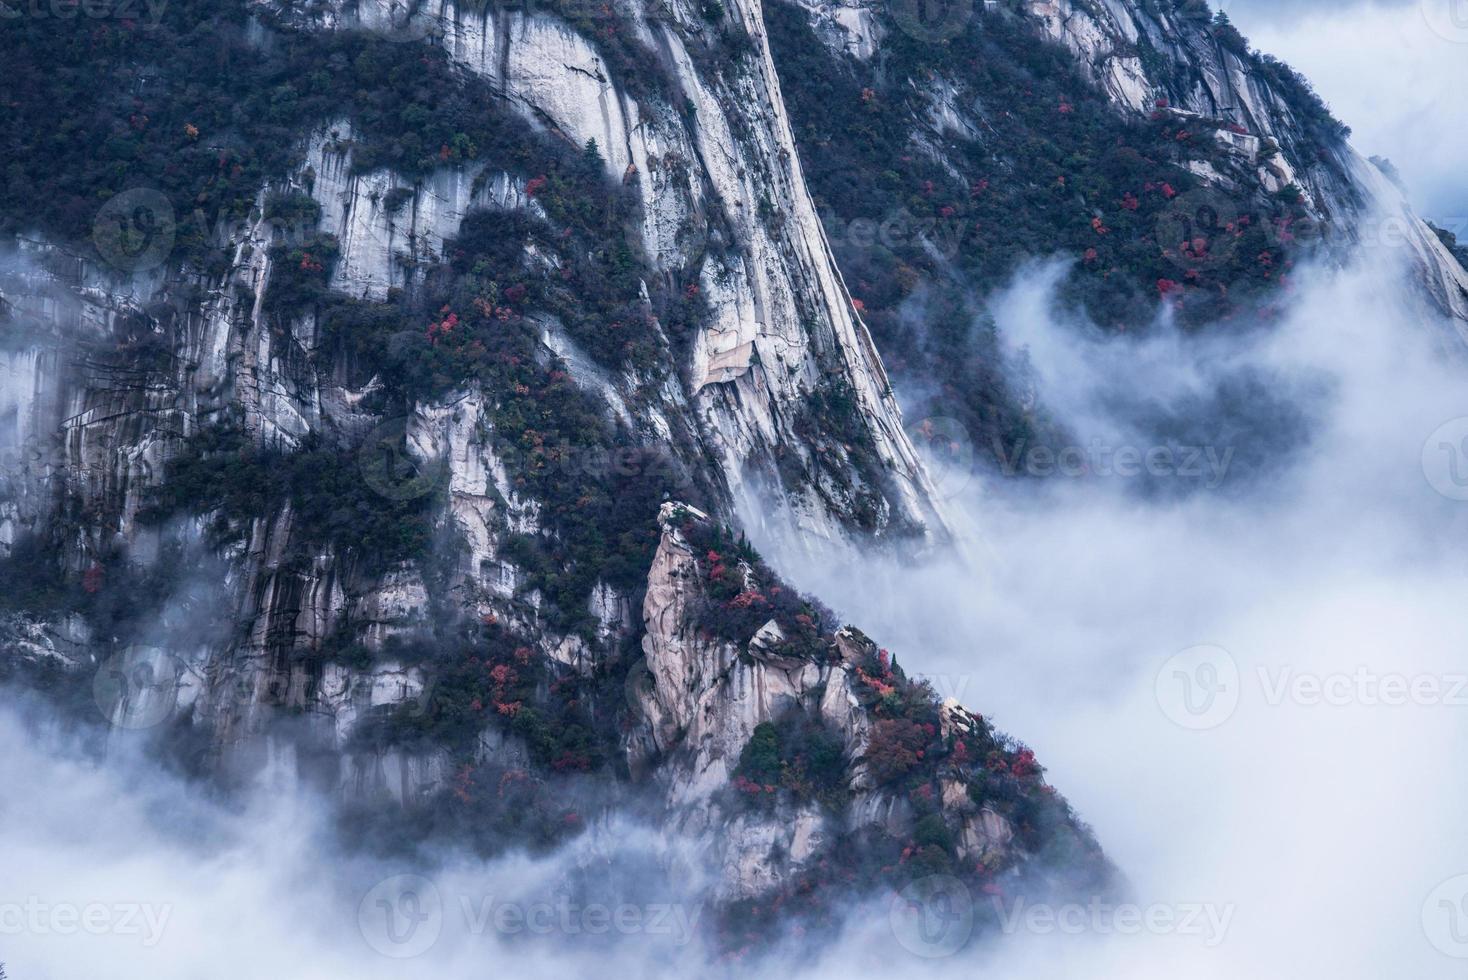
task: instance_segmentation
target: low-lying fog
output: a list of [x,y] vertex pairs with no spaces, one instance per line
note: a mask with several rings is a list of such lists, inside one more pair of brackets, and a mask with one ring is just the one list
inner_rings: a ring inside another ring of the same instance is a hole
[[[843,554],[816,561],[783,539],[755,537],[775,564],[895,652],[902,664],[1028,743],[1131,881],[1132,907],[1000,908],[1005,933],[948,955],[894,936],[885,898],[853,913],[850,934],[807,970],[814,976],[975,975],[1025,980],[1078,975],[1123,978],[1317,977],[1338,980],[1448,976],[1467,949],[1468,851],[1460,824],[1468,785],[1458,753],[1468,747],[1464,597],[1468,582],[1468,369],[1438,353],[1446,329],[1407,306],[1391,255],[1371,254],[1349,271],[1300,275],[1288,312],[1268,330],[1216,328],[1205,342],[1182,341],[1163,323],[1140,338],[1105,339],[1048,309],[1053,266],[1034,268],[997,301],[999,328],[1014,351],[1027,347],[1040,401],[1074,438],[1054,460],[1011,445],[1003,453],[1048,476],[937,474],[971,556],[915,566]],[[13,980],[102,976],[117,978],[445,976],[701,973],[696,904],[611,898],[597,910],[559,905],[557,883],[585,852],[481,863],[453,857],[429,882],[391,877],[418,871],[341,855],[315,802],[283,787],[267,787],[243,810],[219,807],[118,746],[100,767],[13,698],[0,723],[0,956]],[[613,826],[604,846],[638,849],[642,831]],[[416,932],[386,934],[385,906],[407,913]]]
[[[983,571],[944,561],[916,568],[866,561],[812,561],[773,541],[791,575],[896,649],[903,665],[1027,741],[1127,875],[1155,927],[1133,930],[1114,913],[1087,911],[1083,920],[1125,935],[1071,940],[1043,917],[1024,920],[988,967],[1006,978],[1074,975],[1172,978],[1449,976],[1463,969],[1449,954],[1468,956],[1468,877],[1468,847],[1460,822],[1468,792],[1460,761],[1468,743],[1468,624],[1463,613],[1468,577],[1468,374],[1439,351],[1449,325],[1428,321],[1404,299],[1395,254],[1378,248],[1349,270],[1300,276],[1294,301],[1276,328],[1184,343],[1164,324],[1143,339],[1099,339],[1082,325],[1053,319],[1044,300],[1053,269],[1035,269],[1000,299],[1000,331],[1013,349],[1027,348],[1040,396],[1072,433],[1069,455],[1035,456],[1046,481],[938,474]],[[1192,412],[1185,439],[1176,438],[1179,405]]]

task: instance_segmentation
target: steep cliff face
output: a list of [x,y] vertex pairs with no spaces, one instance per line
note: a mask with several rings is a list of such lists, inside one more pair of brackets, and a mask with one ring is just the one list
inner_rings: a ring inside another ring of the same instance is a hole
[[1008,473],[1018,446],[1066,446],[1075,436],[1058,430],[998,333],[994,299],[1043,263],[1060,268],[1052,288],[1056,316],[1082,315],[1109,333],[1135,333],[1176,324],[1189,332],[1231,331],[1237,324],[1273,320],[1290,300],[1297,269],[1359,259],[1402,268],[1418,279],[1423,320],[1452,324],[1440,341],[1445,351],[1461,353],[1467,277],[1433,230],[1411,212],[1398,189],[1350,147],[1345,129],[1294,71],[1250,47],[1232,26],[1197,3],[802,3],[768,0],[765,17],[777,66],[790,82],[786,97],[808,181],[835,253],[893,376],[908,395],[924,441],[933,452],[977,457]]
[[[244,773],[292,754],[270,734],[283,715],[304,713],[306,744],[338,752],[361,711],[420,694],[423,680],[384,650],[442,615],[499,619],[531,638],[539,653],[572,669],[589,669],[634,628],[632,582],[597,581],[570,599],[585,606],[549,616],[520,544],[530,539],[564,545],[567,531],[539,519],[548,502],[525,487],[525,466],[544,467],[538,443],[527,465],[523,432],[502,438],[493,419],[506,396],[471,383],[428,397],[395,397],[331,338],[326,306],[280,299],[323,260],[326,289],[369,306],[420,290],[471,213],[553,224],[526,177],[485,161],[455,161],[413,176],[362,162],[352,119],[342,117],[306,133],[287,173],[259,188],[247,217],[203,222],[226,267],[209,273],[170,254],[93,253],[43,238],[21,242],[3,289],[14,334],[5,381],[6,449],[26,464],[7,472],[3,541],[54,567],[62,593],[88,579],[85,601],[160,555],[219,553],[227,631],[155,663],[154,645],[124,631],[101,641],[90,657],[176,675],[194,725],[211,733],[222,768]],[[631,444],[662,446],[665,467],[695,477],[725,514],[757,483],[789,500],[797,523],[812,535],[945,533],[872,344],[853,309],[806,195],[767,49],[756,42],[735,61],[711,61],[708,49],[732,31],[759,37],[757,7],[735,9],[723,34],[687,10],[649,21],[634,10],[614,14],[661,83],[627,88],[588,39],[558,17],[425,6],[414,15],[412,40],[439,45],[534,128],[577,148],[594,140],[608,180],[635,199],[634,228],[649,266],[641,295],[675,284],[706,304],[688,343],[653,364],[628,369],[587,355],[555,314],[526,314],[540,341],[530,356],[557,365]],[[240,448],[289,456],[322,445],[387,503],[426,519],[444,554],[375,564],[349,543],[323,540],[291,496],[233,515],[184,499],[181,510],[212,513],[212,522],[138,520],[169,480],[169,461],[224,428],[241,433]],[[267,21],[318,31],[367,23],[396,38],[388,12],[365,6],[301,16],[260,8]],[[565,272],[565,256],[527,242],[518,262],[549,279]],[[167,197],[144,188],[124,195],[128,206],[183,224]],[[47,632],[45,612],[25,609],[16,630]],[[282,39],[256,23],[248,43],[268,47]],[[380,445],[394,457],[374,482],[371,456]],[[426,781],[404,792],[425,792],[442,772],[414,762]],[[375,661],[369,670],[341,663],[345,648]],[[400,462],[428,476],[403,484],[391,468]],[[823,393],[839,392],[840,417],[822,412]],[[345,774],[342,785],[362,790],[365,776]]]
[[[1468,274],[1390,182],[1342,139],[1310,139],[1320,127],[1319,108],[1301,97],[1309,88],[1280,66],[1251,52],[1233,28],[1176,12],[1118,4],[1085,5],[1056,0],[1029,5],[1050,36],[1067,46],[1118,106],[1134,112],[1147,111],[1160,97],[1168,101],[1171,111],[1186,117],[1227,120],[1245,132],[1220,135],[1241,168],[1251,167],[1261,186],[1272,193],[1292,184],[1300,185],[1315,216],[1323,223],[1322,234],[1338,236],[1345,243],[1360,243],[1364,233],[1369,244],[1404,244],[1417,276],[1441,311],[1456,319],[1460,336],[1468,337]],[[1341,127],[1326,126],[1329,136],[1349,132]],[[1263,150],[1272,144],[1282,152],[1266,156]],[[1231,185],[1221,177],[1215,183],[1226,188]]]
[[[713,22],[692,5],[609,5],[590,14],[591,22],[625,38],[647,60],[615,71],[593,43],[562,19],[518,10],[466,10],[449,3],[422,3],[393,28],[440,43],[456,63],[488,81],[521,115],[578,146],[595,140],[610,178],[629,184],[638,199],[641,243],[657,275],[690,268],[710,312],[694,335],[684,370],[687,403],[667,410],[695,412],[718,458],[731,495],[744,494],[747,475],[789,490],[800,524],[813,533],[836,536],[854,517],[854,488],[870,524],[945,531],[930,488],[909,441],[879,357],[842,281],[809,200],[757,3],[733,4]],[[321,194],[353,203],[327,203],[329,218],[342,213],[345,254],[337,273],[342,285],[379,298],[390,284],[394,235],[405,235],[420,250],[453,233],[468,203],[468,174],[418,188],[409,220],[360,205],[363,196],[390,193],[391,175],[369,178],[381,185],[324,186]],[[797,429],[812,391],[836,383],[850,391],[856,406],[853,434],[871,445],[867,483],[880,472],[887,487],[853,486],[850,452],[838,443],[801,456],[810,486],[789,485],[790,464],[774,465],[808,440]],[[395,23],[388,4],[368,3],[318,14],[309,23],[338,29]],[[420,216],[420,195],[426,195],[432,213]],[[340,164],[319,173],[341,173]]]
[[[630,366],[592,353],[563,318],[576,304],[538,309],[519,283],[558,280],[581,258],[564,244],[565,209],[545,203],[546,177],[497,159],[456,159],[411,174],[362,162],[370,140],[347,115],[304,132],[287,171],[259,186],[246,216],[203,222],[221,264],[84,249],[40,235],[8,254],[4,290],[10,346],[4,389],[5,448],[26,464],[8,472],[4,530],[17,592],[5,618],[8,677],[70,676],[116,733],[154,733],[166,752],[228,781],[313,781],[374,821],[457,827],[486,850],[529,839],[546,844],[579,829],[567,800],[592,813],[613,801],[618,769],[685,787],[654,812],[706,843],[722,901],[769,894],[826,852],[830,840],[909,810],[862,788],[864,818],[847,825],[838,802],[777,801],[801,812],[798,843],[765,814],[714,801],[753,730],[802,706],[775,699],[752,711],[720,686],[699,702],[718,743],[683,774],[657,766],[643,734],[619,735],[621,718],[655,713],[668,688],[624,706],[625,646],[640,637],[666,679],[674,669],[655,653],[696,632],[691,608],[661,610],[678,532],[657,527],[651,488],[695,483],[725,515],[743,494],[782,487],[799,526],[812,535],[945,533],[877,356],[846,292],[805,189],[767,48],[755,40],[735,62],[710,60],[712,26],[686,12],[635,29],[664,70],[669,91],[625,90],[587,38],[550,16],[421,9],[434,23],[427,36],[548,139],[581,148],[635,204],[631,228],[646,262],[642,304],[673,288],[703,301],[691,338],[674,345],[653,318],[664,352]],[[506,261],[478,291],[480,336],[513,329],[521,339],[495,353],[514,379],[448,373],[484,356],[437,300],[410,331],[421,358],[457,357],[416,392],[360,353],[367,317],[397,315],[447,276],[480,276],[456,268],[471,239]],[[601,523],[581,527],[546,490],[563,468],[567,485],[587,479],[653,531],[654,575],[598,568],[593,553],[621,566],[639,561],[640,537]],[[554,444],[555,424],[569,413],[580,430],[615,433],[615,442]],[[183,225],[171,200],[144,189],[126,204]],[[719,34],[761,38],[758,7],[743,7]],[[850,719],[841,757],[859,770],[865,723]],[[827,675],[847,691],[846,672],[825,665],[796,671]],[[533,231],[512,253],[498,242],[522,227]],[[308,31],[343,26],[331,10]],[[894,842],[912,820],[889,818]],[[262,26],[253,43],[278,44]],[[848,689],[847,714],[863,714]]]
[[[671,353],[664,382],[603,367],[581,352],[552,316],[542,322],[544,345],[579,369],[575,376],[641,437],[680,446],[684,465],[706,473],[725,507],[757,489],[781,490],[801,527],[815,535],[944,533],[943,520],[906,434],[881,364],[841,282],[804,187],[767,49],[757,43],[736,62],[717,66],[708,56],[712,27],[686,10],[647,22],[636,9],[620,13],[651,61],[638,68],[665,81],[630,94],[586,37],[553,16],[424,6],[414,16],[413,34],[444,46],[455,62],[483,78],[528,122],[578,146],[595,139],[610,180],[625,184],[638,202],[636,231],[655,277],[693,276],[687,288],[707,304],[686,350]],[[25,243],[26,269],[8,283],[16,321],[40,324],[52,348],[119,346],[106,354],[126,372],[129,342],[160,348],[142,387],[114,384],[107,376],[66,373],[62,359],[22,342],[7,377],[17,445],[41,440],[60,425],[86,462],[91,503],[109,494],[110,534],[133,522],[138,490],[162,478],[162,447],[193,433],[225,409],[241,411],[243,427],[263,445],[297,448],[310,434],[347,440],[370,427],[362,403],[378,386],[326,361],[315,316],[271,317],[272,246],[327,234],[341,250],[329,271],[330,288],[369,302],[415,286],[471,211],[513,213],[547,221],[522,177],[479,164],[453,165],[412,177],[355,161],[353,123],[343,118],[305,137],[291,173],[259,190],[251,217],[208,226],[230,267],[220,276],[142,256],[93,256],[45,239]],[[285,221],[271,215],[268,198],[284,190],[305,191],[321,206],[317,217]],[[320,14],[314,29],[364,21],[395,30],[387,11],[362,7]],[[40,504],[34,481],[21,481],[5,505],[34,526]],[[123,204],[181,219],[162,196],[140,188]],[[758,9],[732,10],[730,29],[759,38]],[[841,418],[820,417],[818,393],[838,390],[843,400]],[[554,273],[559,263],[529,247],[526,258]],[[73,472],[84,469],[75,458],[55,461]],[[86,565],[85,555],[71,555],[73,570]],[[720,464],[707,474],[706,452]]]
[[631,774],[651,780],[665,800],[670,828],[698,843],[718,873],[719,895],[725,902],[758,898],[777,890],[789,895],[803,879],[840,883],[845,875],[891,875],[902,865],[984,881],[1060,877],[1097,888],[1107,877],[1098,849],[1040,777],[1031,753],[995,734],[986,722],[906,678],[887,653],[854,628],[812,624],[821,611],[794,600],[785,585],[735,540],[717,534],[703,514],[679,505],[666,505],[659,516],[664,532],[647,583],[642,661],[628,674],[627,691],[633,721],[623,740]]
[[[1201,4],[1029,0],[1023,3],[939,4],[931,14],[898,6],[886,17],[882,7],[861,3],[807,5],[819,34],[832,50],[860,62],[879,60],[896,36],[942,46],[961,35],[1008,19],[1069,51],[1076,74],[1097,88],[1123,118],[1169,120],[1178,135],[1191,128],[1195,152],[1178,160],[1207,188],[1193,203],[1217,209],[1222,202],[1224,220],[1253,209],[1253,200],[1299,188],[1308,220],[1291,220],[1274,242],[1335,245],[1339,253],[1363,244],[1400,258],[1413,269],[1433,307],[1453,318],[1462,337],[1468,320],[1468,274],[1392,183],[1348,144],[1349,129],[1332,118],[1303,79],[1273,58],[1250,50],[1247,41],[1222,15],[1216,18]],[[953,133],[986,141],[994,107],[965,87],[963,77],[941,69],[920,87],[930,105],[915,141],[971,183],[986,176],[946,148]]]

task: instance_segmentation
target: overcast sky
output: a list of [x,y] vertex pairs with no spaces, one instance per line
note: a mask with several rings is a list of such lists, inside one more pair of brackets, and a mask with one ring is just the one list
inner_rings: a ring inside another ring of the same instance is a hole
[[1256,47],[1283,58],[1306,75],[1336,114],[1354,130],[1353,142],[1366,154],[1390,157],[1406,180],[1411,198],[1422,214],[1468,239],[1468,111],[1463,106],[1468,90],[1468,0],[1409,0],[1393,3],[1339,3],[1316,0],[1222,0],[1220,5]]

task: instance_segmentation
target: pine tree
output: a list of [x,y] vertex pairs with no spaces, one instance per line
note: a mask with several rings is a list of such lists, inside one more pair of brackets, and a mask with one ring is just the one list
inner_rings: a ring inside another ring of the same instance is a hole
[[602,175],[605,163],[595,139],[591,138],[587,140],[583,150],[582,164],[588,174],[598,176]]

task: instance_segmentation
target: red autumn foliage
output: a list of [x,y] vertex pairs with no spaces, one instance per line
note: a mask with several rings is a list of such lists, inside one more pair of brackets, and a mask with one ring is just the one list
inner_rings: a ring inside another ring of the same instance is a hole
[[872,728],[866,758],[873,777],[880,784],[900,778],[917,765],[927,738],[921,727],[914,722],[904,718],[878,720]]
[[754,796],[762,794],[773,794],[776,790],[775,786],[767,784],[761,784],[749,779],[741,774],[734,777],[733,782],[735,789],[748,795]]
[[458,325],[459,321],[457,314],[452,312],[448,306],[444,306],[441,310],[442,319],[429,325],[426,332],[426,336],[432,343],[436,344],[439,338],[447,335]]
[[588,771],[590,767],[590,759],[584,754],[568,750],[552,761],[552,768],[559,772],[574,771]]
[[879,677],[869,676],[861,667],[855,667],[855,673],[862,682],[876,691],[879,696],[884,697],[895,692],[895,686],[887,683]]
[[475,770],[473,766],[466,764],[457,771],[454,782],[453,793],[461,802],[466,803],[471,802],[471,794],[474,784],[474,776]]
[[1037,774],[1040,768],[1031,749],[1026,748],[1019,751],[1010,766],[1012,774],[1019,777],[1025,777]]

